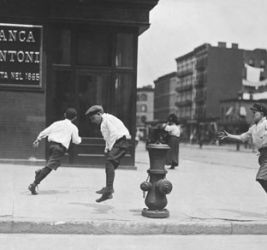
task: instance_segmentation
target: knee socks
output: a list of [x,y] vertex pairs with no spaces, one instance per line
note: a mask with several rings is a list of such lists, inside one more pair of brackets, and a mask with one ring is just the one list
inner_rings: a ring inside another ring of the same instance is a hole
[[34,182],[35,185],[37,185],[49,174],[52,170],[51,168],[45,167],[43,168],[42,169],[37,171]]
[[113,190],[113,186],[115,175],[115,170],[113,164],[109,162],[107,162],[106,165],[105,169],[106,175],[106,186],[108,191],[111,192]]

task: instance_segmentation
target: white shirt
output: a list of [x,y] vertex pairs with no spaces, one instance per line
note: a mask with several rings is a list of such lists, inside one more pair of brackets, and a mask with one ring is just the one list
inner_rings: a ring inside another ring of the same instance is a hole
[[267,121],[265,117],[263,117],[258,123],[251,126],[248,131],[240,135],[240,139],[244,142],[248,140],[250,138],[252,138],[252,141],[256,148],[259,149],[265,147],[267,147]]
[[100,128],[101,132],[106,143],[105,150],[105,151],[110,150],[111,150],[116,141],[124,136],[128,139],[132,138],[131,137],[128,130],[125,126],[121,120],[114,116],[110,114],[106,113],[105,112],[102,116],[102,120]]
[[164,129],[164,130],[168,132],[169,134],[170,135],[178,137],[180,137],[180,126],[175,124],[171,124],[173,125],[166,125]]
[[65,120],[57,121],[53,123],[48,127],[42,131],[40,133],[36,139],[40,140],[43,138],[48,137],[48,141],[51,141],[55,142],[60,143],[67,149],[68,149],[71,141],[76,144],[82,143],[81,142],[81,138],[78,134],[78,129],[70,120],[66,119]]

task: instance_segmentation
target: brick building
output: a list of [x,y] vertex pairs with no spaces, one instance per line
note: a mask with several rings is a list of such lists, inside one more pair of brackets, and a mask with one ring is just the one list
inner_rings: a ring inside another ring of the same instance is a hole
[[147,122],[150,122],[154,120],[154,89],[150,84],[149,86],[145,86],[137,89],[137,98],[136,117],[136,128],[140,130],[145,130],[145,126]]
[[[0,15],[1,19],[0,28],[0,96],[1,103],[0,112],[1,119],[0,126],[0,158],[13,158],[27,159],[33,155],[32,142],[39,131],[56,120],[61,119],[64,111],[67,107],[72,106],[78,110],[79,116],[77,122],[83,140],[82,144],[71,149],[69,153],[71,162],[75,164],[99,164],[103,162],[104,156],[103,152],[104,142],[96,128],[89,124],[84,115],[85,109],[94,104],[102,104],[105,111],[116,115],[124,121],[131,134],[135,133],[137,53],[138,36],[149,27],[149,11],[157,4],[158,0],[146,0],[142,1],[130,0],[105,0],[101,1],[89,0],[72,0],[68,1],[60,0],[12,0],[1,2]],[[126,157],[124,163],[134,165],[134,147],[132,147]],[[34,155],[38,158],[45,158],[45,147],[39,149]]]
[[156,80],[154,82],[155,86],[154,95],[154,119],[159,121],[166,120],[168,114],[173,113],[177,114],[177,109],[176,105],[177,97],[177,90],[176,92],[177,84],[177,75],[176,71],[171,73],[167,74],[160,77]]
[[246,75],[245,65],[258,66],[262,67],[261,78],[262,80],[266,78],[266,62],[267,64],[266,50],[262,49],[249,50],[239,49],[237,44],[232,43],[231,47],[227,47],[226,43],[220,41],[216,47],[209,44],[204,44],[196,48],[192,51],[180,57],[176,58],[178,82],[177,91],[177,104],[178,109],[177,113],[179,118],[184,121],[187,135],[188,138],[194,130],[198,130],[199,124],[208,125],[212,125],[220,121],[220,101],[228,99],[237,99],[240,92],[244,91],[243,80]]

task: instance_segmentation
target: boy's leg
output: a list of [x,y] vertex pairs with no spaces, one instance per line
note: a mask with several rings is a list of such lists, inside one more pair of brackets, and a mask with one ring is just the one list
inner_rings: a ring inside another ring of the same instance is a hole
[[41,169],[36,171],[35,179],[33,183],[29,185],[28,189],[30,190],[33,195],[36,195],[37,193],[35,189],[37,185],[39,185],[42,180],[52,171],[52,169],[48,167],[45,167]]
[[112,195],[112,194],[114,191],[113,185],[115,176],[115,170],[114,166],[111,162],[107,160],[106,164],[105,164],[106,182],[106,186],[103,190],[102,195],[99,199],[96,200],[96,202],[101,202],[105,200],[113,198]]
[[106,173],[106,187],[104,191],[102,196],[98,199],[95,201],[100,202],[101,202],[105,200],[110,199],[112,198],[112,194],[114,191],[113,185],[115,177],[115,169],[119,166],[120,162],[120,159],[125,155],[127,147],[123,145],[125,145],[124,141],[122,141],[120,142],[115,144],[111,151],[108,153],[106,163],[105,169]]
[[261,184],[262,187],[265,191],[267,194],[267,180],[259,179],[256,180]]
[[[98,194],[104,194],[107,189],[108,185],[108,181],[109,183],[112,178],[113,178],[113,181],[111,182],[114,182],[115,175],[115,171],[112,172],[114,172],[112,175],[110,168],[109,170],[110,166],[111,163],[106,162],[105,166],[106,182],[106,186],[95,192]],[[111,193],[114,193],[114,190],[113,185],[112,183]],[[114,175],[113,177],[111,176]],[[113,168],[114,170],[114,167]]]
[[61,164],[61,160],[65,153],[65,149],[61,146],[56,144],[52,144],[49,148],[49,155],[50,155],[46,166],[42,169],[36,171],[35,179],[33,183],[29,185],[28,189],[30,190],[33,195],[36,195],[37,193],[35,189],[38,184],[52,171],[52,169],[56,170]]

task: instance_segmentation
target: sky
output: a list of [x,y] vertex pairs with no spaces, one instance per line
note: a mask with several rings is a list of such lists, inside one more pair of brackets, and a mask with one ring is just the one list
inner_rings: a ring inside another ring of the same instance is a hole
[[209,43],[215,47],[219,41],[226,42],[228,48],[233,43],[238,43],[240,49],[249,49],[262,48],[267,49],[267,0],[159,0],[159,3],[150,12],[150,28],[140,35],[138,47],[138,69],[137,86],[153,85],[153,81],[163,75],[176,71],[176,66],[175,59],[191,51],[196,47],[204,43]]

